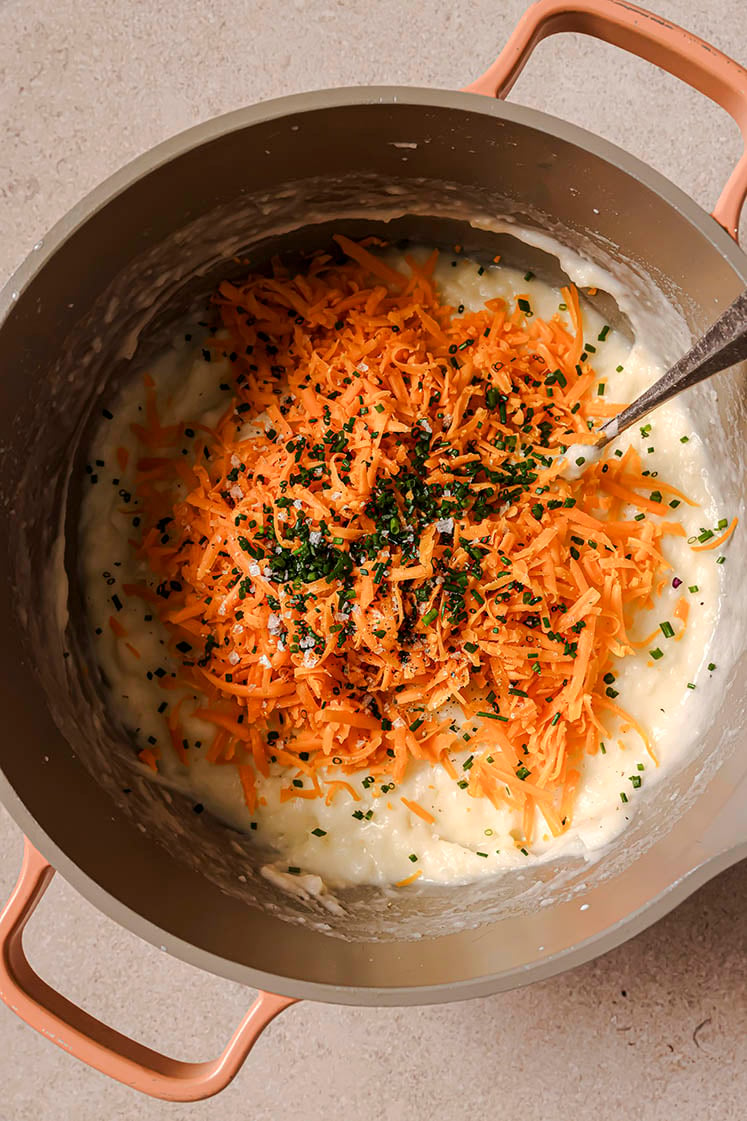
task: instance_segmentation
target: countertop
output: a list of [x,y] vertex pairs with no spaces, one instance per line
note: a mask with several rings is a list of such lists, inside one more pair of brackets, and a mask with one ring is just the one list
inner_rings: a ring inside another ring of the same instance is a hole
[[[146,1100],[81,1065],[37,1035],[0,1004],[0,1121],[112,1121],[137,1116],[144,1121],[179,1121],[195,1117],[225,1121],[319,1121],[520,1118],[524,1121],[703,1121],[743,1121],[747,1096],[747,861],[724,872],[652,928],[611,953],[570,973],[519,991],[461,1004],[394,1010],[370,1010],[305,1004],[292,1008],[269,1028],[231,1088],[210,1102],[188,1107]],[[152,0],[39,0],[34,4],[0,1],[0,283],[51,224],[96,183],[143,150],[193,123],[251,102],[323,86],[392,83],[460,88],[486,69],[526,5],[522,0],[229,0],[156,2]],[[103,917],[58,878],[27,931],[31,959],[44,976],[115,1026],[185,1058],[212,1058],[243,1013],[252,994],[161,954]],[[738,132],[726,114],[669,76],[592,40],[568,37],[541,44],[511,98],[584,125],[650,162],[708,208],[740,152]],[[744,0],[654,0],[658,10],[747,64]],[[8,895],[20,862],[21,833],[0,810],[0,900]]]

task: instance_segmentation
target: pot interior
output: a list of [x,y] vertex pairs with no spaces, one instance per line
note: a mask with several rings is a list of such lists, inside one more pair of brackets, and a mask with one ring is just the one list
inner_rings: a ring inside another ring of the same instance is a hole
[[[77,524],[86,451],[104,396],[159,352],[172,327],[211,293],[219,279],[247,271],[237,256],[260,268],[274,254],[296,255],[329,245],[334,231],[450,247],[489,261],[495,256],[554,283],[566,281],[556,258],[516,237],[515,225],[546,233],[624,280],[656,321],[664,357],[671,358],[743,288],[744,259],[710,221],[672,189],[675,205],[617,152],[594,153],[591,139],[547,118],[465,96],[408,92],[408,98],[344,104],[344,95],[319,95],[285,113],[259,109],[210,126],[208,138],[177,141],[170,159],[154,154],[109,198],[104,188],[70,231],[57,237],[11,305],[2,329],[0,532],[10,545],[2,570],[0,665],[5,683],[6,730],[0,758],[13,810],[33,839],[80,869],[82,890],[99,889],[98,901],[148,938],[158,930],[182,956],[251,982],[261,974],[361,989],[434,986],[520,971],[610,927],[667,885],[679,853],[688,848],[697,805],[705,817],[716,809],[714,778],[732,758],[744,717],[744,690],[740,680],[747,616],[737,563],[724,568],[724,601],[716,641],[724,652],[710,720],[692,757],[650,791],[624,835],[593,864],[569,858],[457,887],[414,886],[406,891],[362,888],[341,892],[341,915],[280,892],[257,873],[257,854],[246,837],[191,809],[191,803],[142,778],[130,740],[107,707],[106,690],[85,637],[77,552]],[[745,372],[720,375],[692,393],[715,484],[731,513],[744,513]],[[626,326],[612,299],[597,294],[606,317]],[[578,911],[581,899],[593,909],[590,919]]]

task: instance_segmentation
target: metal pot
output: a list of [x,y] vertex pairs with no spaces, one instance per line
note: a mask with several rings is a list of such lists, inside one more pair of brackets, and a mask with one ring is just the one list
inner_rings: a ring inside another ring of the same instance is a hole
[[[747,155],[741,159],[711,217],[662,177],[612,145],[554,118],[502,101],[538,40],[555,31],[577,30],[613,42],[673,72],[723,105],[747,133],[747,71],[684,31],[619,0],[542,0],[528,11],[496,64],[465,93],[393,88],[339,90],[286,98],[216,119],[154,149],[111,178],[59,223],[16,274],[0,298],[0,444],[0,534],[10,545],[0,559],[0,663],[5,719],[0,796],[28,838],[20,880],[0,919],[0,996],[27,1022],[88,1063],[143,1092],[180,1101],[206,1097],[228,1084],[268,1020],[297,997],[352,1004],[414,1004],[466,998],[519,986],[579,964],[639,932],[717,872],[747,854],[747,759],[737,752],[744,722],[745,602],[738,565],[726,566],[718,640],[724,651],[711,720],[691,761],[656,786],[625,834],[592,866],[573,860],[485,883],[391,893],[358,889],[345,898],[342,918],[281,896],[251,870],[251,847],[135,774],[129,750],[102,707],[96,671],[85,645],[76,580],[63,581],[76,567],[77,468],[101,395],[157,348],[159,335],[226,271],[232,259],[324,244],[333,228],[359,233],[386,225],[389,232],[503,255],[550,274],[558,265],[481,216],[499,214],[530,229],[545,229],[592,260],[623,267],[628,284],[659,311],[661,324],[699,332],[747,284],[747,259],[734,240],[747,186]],[[151,942],[202,968],[263,990],[223,1054],[214,1063],[184,1064],[157,1054],[98,1022],[41,982],[25,960],[22,930],[53,875],[53,866],[101,910]],[[734,375],[701,392],[702,438],[712,453],[714,479],[733,514],[744,507],[745,381]]]

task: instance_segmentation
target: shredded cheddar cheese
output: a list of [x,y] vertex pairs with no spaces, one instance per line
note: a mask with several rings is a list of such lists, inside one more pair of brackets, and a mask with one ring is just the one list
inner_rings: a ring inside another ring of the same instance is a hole
[[[635,653],[630,631],[638,611],[651,606],[667,567],[660,548],[664,534],[684,534],[679,522],[667,522],[635,450],[589,466],[578,480],[564,477],[559,455],[571,444],[593,443],[591,424],[623,408],[597,395],[575,288],[562,289],[568,313],[545,321],[533,314],[529,298],[493,299],[475,312],[444,305],[431,278],[438,254],[398,272],[365,246],[337,237],[344,259],[316,253],[302,275],[291,275],[276,261],[271,273],[222,284],[214,300],[217,329],[205,344],[206,358],[230,356],[234,375],[230,402],[214,426],[193,423],[185,456],[185,425],[162,425],[155,385],[146,377],[144,421],[132,426],[143,451],[135,465],[139,530],[133,542],[152,575],[124,592],[143,599],[167,627],[180,672],[162,687],[205,696],[196,715],[216,727],[208,758],[217,766],[235,766],[249,810],[257,805],[256,780],[274,760],[288,768],[282,799],[359,797],[343,776],[363,770],[379,783],[401,781],[412,758],[443,767],[472,794],[521,811],[523,844],[531,841],[538,809],[554,836],[569,828],[583,755],[596,753],[611,717],[635,729],[653,757],[646,730],[617,705],[607,681],[614,660]],[[461,717],[479,748],[458,773],[449,753],[463,748]],[[186,765],[176,702],[168,719],[174,749]],[[435,819],[421,805],[402,798],[409,811],[427,822]],[[140,757],[155,770],[159,752],[147,748]],[[657,477],[657,491],[688,499]]]

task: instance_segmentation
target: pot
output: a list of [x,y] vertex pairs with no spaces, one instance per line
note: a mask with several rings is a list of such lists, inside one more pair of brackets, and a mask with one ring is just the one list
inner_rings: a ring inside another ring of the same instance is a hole
[[[357,888],[344,895],[342,916],[279,893],[253,870],[251,846],[135,772],[127,744],[102,707],[96,668],[86,646],[75,571],[79,468],[102,395],[158,349],[159,337],[242,256],[258,262],[272,254],[324,245],[334,229],[356,235],[374,230],[494,254],[553,279],[558,262],[512,235],[516,226],[546,231],[592,260],[616,269],[654,312],[673,347],[702,330],[747,284],[747,259],[736,243],[739,213],[747,191],[747,156],[742,156],[711,217],[657,173],[605,141],[550,116],[503,102],[538,40],[557,31],[582,31],[632,51],[684,79],[730,111],[747,139],[747,71],[685,31],[619,0],[542,0],[527,11],[496,64],[466,92],[454,93],[401,87],[338,90],[285,98],[220,117],[159,146],[108,180],[55,227],[12,279],[0,299],[0,441],[4,451],[0,484],[0,535],[11,544],[0,559],[0,664],[6,728],[0,760],[0,797],[28,838],[19,882],[0,919],[0,997],[27,1022],[86,1063],[143,1092],[174,1100],[202,1099],[226,1086],[273,1015],[300,998],[354,1004],[399,1005],[457,1000],[520,986],[583,963],[644,929],[713,875],[747,854],[747,763],[743,751],[746,608],[738,565],[724,566],[724,601],[717,634],[720,669],[711,720],[690,760],[652,788],[629,830],[593,865],[570,859],[475,885],[411,887],[397,893]],[[184,1063],[159,1055],[97,1021],[42,982],[23,956],[22,931],[56,869],[99,909],[137,934],[188,962],[261,991],[224,1053],[212,1063]],[[745,378],[734,375],[693,391],[717,486],[734,514],[744,507]]]

